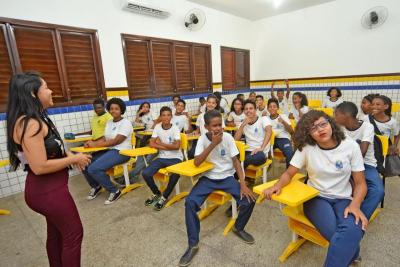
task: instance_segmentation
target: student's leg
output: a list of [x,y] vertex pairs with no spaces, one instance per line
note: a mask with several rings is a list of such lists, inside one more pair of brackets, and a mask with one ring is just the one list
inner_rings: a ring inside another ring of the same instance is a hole
[[99,185],[99,183],[92,177],[88,171],[89,167],[97,161],[106,151],[100,151],[92,154],[91,164],[82,171],[83,174],[88,183],[91,187],[92,188],[97,188]]
[[369,219],[382,200],[384,196],[384,189],[382,181],[376,168],[368,165],[364,165],[365,167],[365,176],[368,189],[367,194],[363,202],[362,201],[361,209],[366,217]]
[[[128,176],[132,179],[138,178],[138,177],[147,166],[146,167],[145,161],[143,156],[139,156],[141,157],[137,157],[137,161],[135,162],[135,166],[131,171]],[[146,156],[145,155],[147,164],[150,164],[153,160],[158,154],[151,154]]]
[[200,222],[197,213],[200,209],[205,200],[209,194],[216,190],[218,181],[214,181],[205,177],[201,177],[195,185],[186,199],[185,204],[185,219],[187,231],[189,247],[193,247],[197,245],[199,241],[200,226]]
[[277,147],[281,150],[285,157],[286,163],[286,167],[288,167],[290,163],[291,159],[293,155],[293,151],[290,140],[286,138],[276,138],[274,148]]
[[[164,192],[163,193],[163,197],[167,200],[169,196],[175,187],[180,177],[180,175],[176,174],[170,174],[168,183],[166,188]],[[179,159],[175,159],[175,158],[173,159],[164,159],[165,164],[165,168],[166,167],[177,164],[183,162]]]
[[244,169],[246,169],[249,165],[253,165],[258,166],[263,164],[264,162],[265,164],[266,157],[264,153],[265,152],[260,151],[253,155],[250,154],[252,153],[246,153],[244,164]]
[[112,167],[126,162],[129,160],[129,157],[127,156],[120,155],[118,150],[114,149],[109,149],[103,154],[93,163],[89,165],[88,170],[89,175],[99,184],[103,186],[105,189],[111,193],[116,193],[118,190],[113,184],[110,180],[109,176],[107,175],[106,171]]
[[154,195],[161,195],[161,193],[158,188],[155,182],[153,177],[159,170],[160,169],[165,167],[165,163],[162,158],[158,158],[153,161],[152,162],[148,167],[143,170],[142,175],[146,183]]

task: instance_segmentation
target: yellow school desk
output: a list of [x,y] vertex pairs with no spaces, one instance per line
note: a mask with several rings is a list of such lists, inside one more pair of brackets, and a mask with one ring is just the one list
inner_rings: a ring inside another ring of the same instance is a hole
[[80,153],[92,153],[100,151],[106,150],[109,148],[107,147],[94,147],[86,148],[82,146],[80,147],[76,147],[70,148],[70,151]]
[[66,139],[64,139],[64,142],[67,143],[75,143],[84,142],[92,140],[92,136],[86,136],[84,137],[78,137],[72,140]]
[[188,133],[187,138],[188,141],[197,140],[199,139],[200,135],[195,135],[189,134]]
[[[0,167],[4,167],[8,165],[10,164],[8,163],[10,163],[8,159],[4,159],[6,160],[0,160]],[[1,209],[0,210],[0,215],[9,215],[11,212],[9,210]]]
[[152,136],[153,131],[138,131],[137,133],[144,136]]
[[133,132],[134,131],[144,130],[145,128],[145,126],[134,126],[133,128]]
[[233,131],[237,131],[239,129],[235,126],[227,126],[223,129],[226,131],[233,132]]

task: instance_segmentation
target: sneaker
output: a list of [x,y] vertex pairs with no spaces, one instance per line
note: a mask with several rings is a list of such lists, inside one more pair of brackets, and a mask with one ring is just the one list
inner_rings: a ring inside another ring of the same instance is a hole
[[243,241],[248,244],[253,244],[255,241],[252,235],[248,233],[244,230],[237,230],[234,226],[232,229],[232,232],[236,235]]
[[121,191],[118,190],[116,193],[110,193],[109,197],[108,198],[105,202],[105,203],[103,204],[108,205],[113,203],[120,198],[122,194],[121,195]]
[[92,200],[96,198],[101,192],[102,187],[100,186],[96,188],[91,188],[91,189],[88,196],[87,195],[87,200]]
[[145,206],[148,206],[153,205],[157,202],[158,202],[161,196],[159,195],[152,195],[150,198],[145,201]]
[[156,203],[155,202],[154,208],[155,210],[160,211],[165,205],[167,200],[166,200],[162,195]]
[[352,261],[351,266],[355,266],[361,264],[362,260],[361,256],[359,256],[354,260]]
[[183,267],[188,266],[189,266],[192,261],[194,257],[197,253],[199,249],[200,248],[196,245],[197,246],[189,247],[188,248],[184,254],[181,258],[179,262],[179,266]]

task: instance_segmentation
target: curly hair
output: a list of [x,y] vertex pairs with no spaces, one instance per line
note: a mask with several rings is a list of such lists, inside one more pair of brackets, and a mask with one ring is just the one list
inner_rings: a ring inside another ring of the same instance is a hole
[[342,96],[342,93],[340,89],[336,87],[331,87],[327,92],[327,96],[330,97],[330,95],[332,91],[332,90],[336,90],[337,92],[337,96],[338,98]]
[[111,99],[107,101],[106,107],[107,111],[110,111],[111,105],[114,104],[118,105],[121,111],[121,114],[124,114],[126,110],[126,105],[124,101],[122,99],[118,98],[111,98]]
[[322,111],[315,110],[311,110],[302,117],[297,124],[294,134],[293,139],[294,144],[294,148],[300,151],[307,145],[311,145],[312,146],[316,145],[316,141],[312,137],[310,133],[311,128],[316,120],[322,117],[328,120],[331,126],[332,130],[332,138],[339,143],[341,141],[345,139],[345,136],[341,129],[335,122],[331,117]]

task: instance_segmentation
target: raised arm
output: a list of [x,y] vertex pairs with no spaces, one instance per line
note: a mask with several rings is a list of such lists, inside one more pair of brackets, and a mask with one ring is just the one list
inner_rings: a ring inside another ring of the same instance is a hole
[[274,92],[274,88],[275,82],[272,82],[271,85],[271,98],[275,98]]
[[287,79],[285,80],[286,88],[287,88],[286,91],[286,99],[289,99],[290,98],[290,94],[291,90],[289,84],[289,80]]

